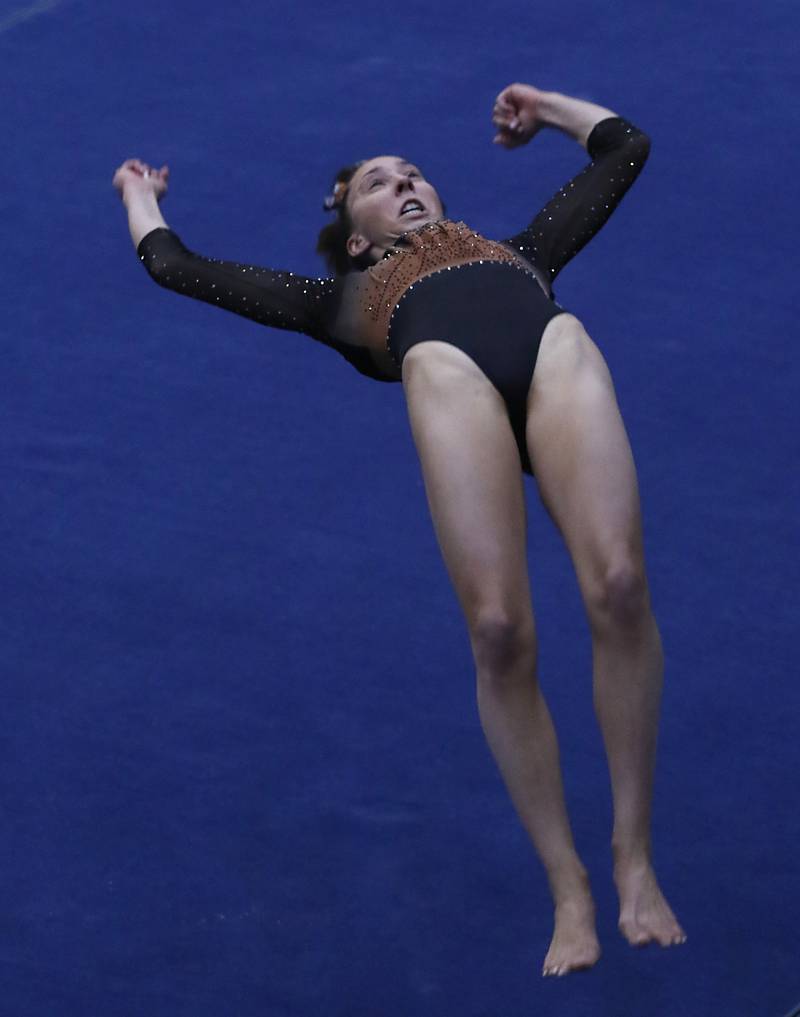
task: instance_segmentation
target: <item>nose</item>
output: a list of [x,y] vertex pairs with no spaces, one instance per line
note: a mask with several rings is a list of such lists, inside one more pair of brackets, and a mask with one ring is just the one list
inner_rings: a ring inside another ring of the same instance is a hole
[[398,177],[396,188],[398,194],[402,193],[404,189],[414,190],[414,184],[412,179],[410,176],[400,174]]

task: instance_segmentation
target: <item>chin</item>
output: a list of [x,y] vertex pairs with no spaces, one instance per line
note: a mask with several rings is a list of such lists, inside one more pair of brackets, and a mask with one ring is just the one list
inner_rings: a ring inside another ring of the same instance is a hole
[[409,232],[428,224],[437,221],[437,217],[428,213],[421,215],[412,217],[408,220],[401,220],[400,224],[403,232]]

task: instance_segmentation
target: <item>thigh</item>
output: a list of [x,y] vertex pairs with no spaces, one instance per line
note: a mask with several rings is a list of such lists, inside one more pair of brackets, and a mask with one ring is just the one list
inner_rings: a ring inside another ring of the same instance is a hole
[[519,454],[502,397],[470,358],[452,345],[428,340],[413,347],[403,360],[403,382],[412,432],[422,468],[425,489],[437,538],[449,574],[471,629],[486,614],[496,612],[516,621],[533,624],[526,556],[526,516]]
[[576,318],[564,314],[552,321],[545,332],[529,396],[526,435],[529,453],[542,501],[564,538],[573,561],[585,601],[602,591],[603,584],[615,569],[634,570],[644,576],[643,543],[639,493],[633,456],[618,405],[612,379],[604,358]]

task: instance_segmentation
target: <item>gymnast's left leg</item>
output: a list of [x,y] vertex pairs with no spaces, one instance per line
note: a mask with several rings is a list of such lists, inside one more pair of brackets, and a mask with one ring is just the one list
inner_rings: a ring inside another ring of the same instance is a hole
[[645,569],[638,488],[634,463],[609,372],[602,355],[576,318],[567,314],[553,318],[544,332],[528,400],[527,444],[542,501],[564,538],[573,561],[592,632],[595,710],[601,727],[609,763],[614,809],[612,840],[615,882],[620,896],[619,930],[635,946],[654,941],[665,947],[686,939],[658,884],[653,867],[650,830],[652,793],[663,666],[661,638],[652,612]]

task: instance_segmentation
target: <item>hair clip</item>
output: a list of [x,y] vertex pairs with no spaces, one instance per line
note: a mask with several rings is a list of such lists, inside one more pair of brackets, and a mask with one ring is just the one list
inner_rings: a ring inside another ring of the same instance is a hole
[[342,205],[348,186],[347,182],[341,180],[336,182],[333,193],[325,198],[323,203],[325,210],[329,211]]

